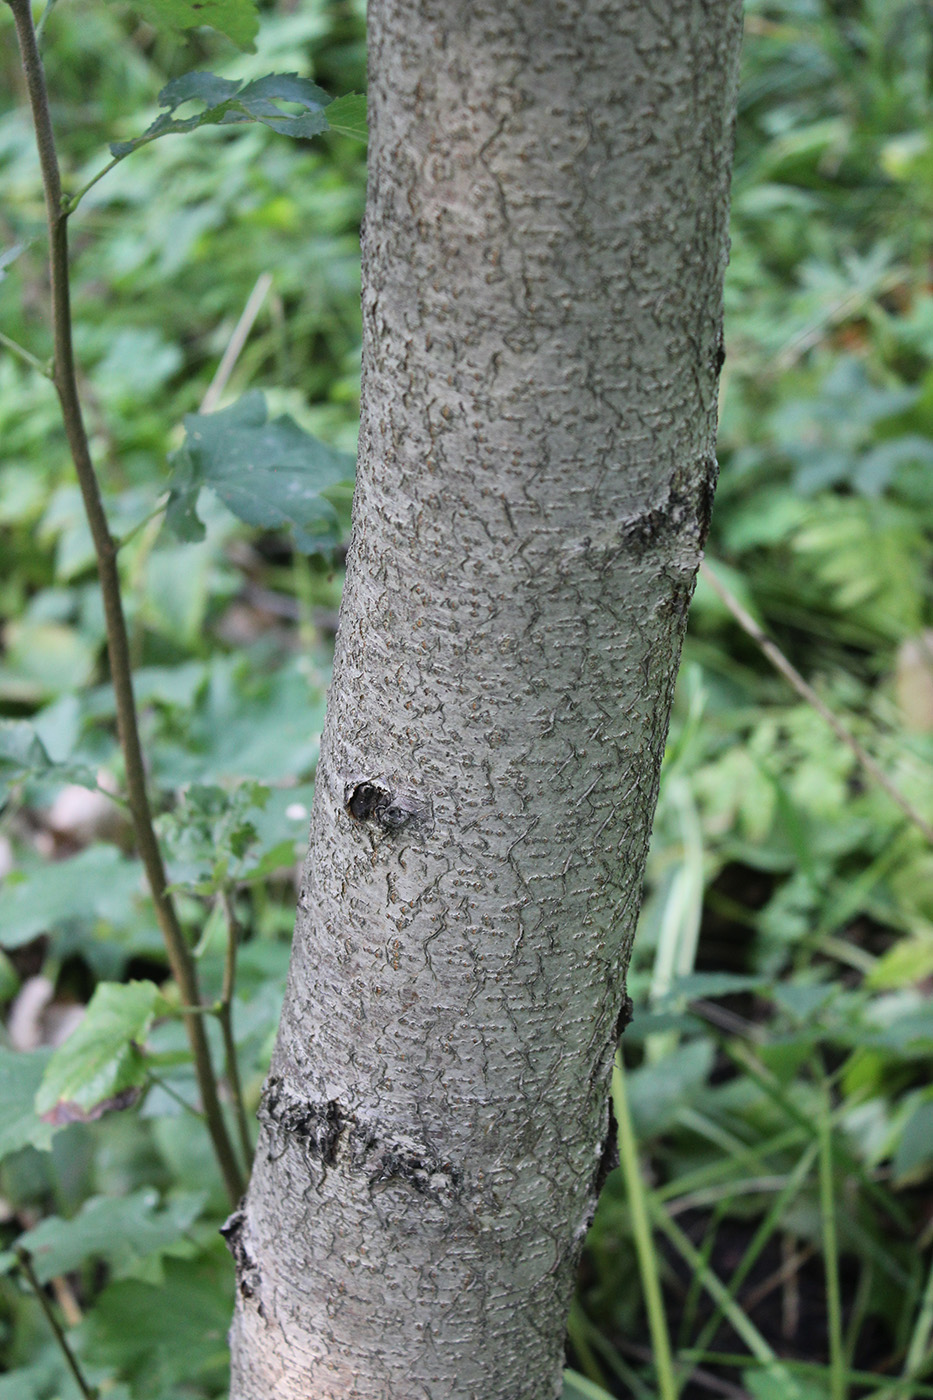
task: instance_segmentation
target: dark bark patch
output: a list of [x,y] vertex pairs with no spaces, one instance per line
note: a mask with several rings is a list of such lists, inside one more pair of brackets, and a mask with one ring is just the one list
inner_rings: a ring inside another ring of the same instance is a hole
[[713,453],[704,459],[702,475],[699,482],[697,504],[698,504],[697,517],[698,542],[701,549],[705,544],[709,531],[719,470],[717,459]]
[[714,354],[714,373],[718,377],[722,370],[726,357],[726,350],[723,335],[721,331]]
[[376,781],[366,780],[347,787],[345,794],[345,809],[353,819],[360,822],[373,823],[386,832],[395,832],[422,817],[421,808],[410,799],[392,791]]
[[[391,1134],[381,1125],[362,1122],[342,1108],[336,1099],[321,1105],[305,1101],[290,1093],[280,1078],[272,1076],[267,1083],[258,1115],[271,1135],[278,1139],[297,1139],[308,1159],[325,1168],[335,1165],[339,1152],[343,1161],[366,1178],[371,1189],[396,1182],[406,1184],[419,1194],[443,1204],[450,1204],[460,1192],[461,1176],[451,1163],[443,1160],[428,1146],[404,1134]],[[340,1149],[341,1138],[345,1138],[345,1154]]]
[[458,1192],[461,1182],[460,1173],[448,1162],[442,1162],[436,1154],[424,1145],[402,1137],[382,1137],[369,1126],[356,1123],[351,1133],[350,1142],[353,1164],[362,1167],[372,1187],[397,1182],[407,1184],[419,1194],[444,1203],[451,1201]]
[[597,1197],[601,1192],[609,1175],[620,1163],[618,1140],[618,1126],[611,1099],[608,1106],[608,1122],[607,1131],[597,1169],[594,1189]]
[[323,1104],[315,1104],[297,1098],[289,1093],[281,1079],[273,1075],[267,1082],[263,1095],[258,1116],[269,1129],[286,1137],[293,1137],[300,1140],[308,1154],[327,1166],[334,1163],[338,1141],[348,1120],[335,1099]]
[[627,993],[624,993],[615,1028],[615,1040],[617,1044],[625,1030],[633,1018],[634,1012],[633,1002]]
[[238,1289],[242,1297],[247,1300],[258,1297],[260,1291],[261,1279],[259,1265],[249,1250],[244,1238],[245,1214],[241,1204],[228,1218],[220,1228],[219,1232],[225,1241],[234,1261]]

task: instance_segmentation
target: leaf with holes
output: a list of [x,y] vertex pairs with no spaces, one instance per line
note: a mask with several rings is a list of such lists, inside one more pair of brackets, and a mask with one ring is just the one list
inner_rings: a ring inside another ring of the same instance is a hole
[[[112,155],[120,158],[164,135],[186,133],[202,127],[258,122],[281,134],[297,139],[307,139],[328,130],[329,122],[324,110],[331,102],[329,95],[311,81],[294,74],[270,74],[245,84],[206,72],[195,71],[184,75],[166,85],[158,95],[159,106],[165,109],[141,136],[111,145]],[[343,112],[337,111],[337,119],[358,124],[358,112],[353,107]],[[176,114],[191,102],[201,104],[201,110],[182,117]]]
[[335,509],[322,492],[353,476],[353,459],[320,443],[286,415],[269,421],[263,394],[252,391],[228,409],[208,415],[188,415],[185,419],[186,437],[182,449],[176,454],[166,521],[181,539],[193,539],[204,533],[194,509],[201,486],[210,486],[230,510],[246,523],[266,529],[292,528],[298,549],[312,554],[337,541],[338,520]]
[[150,981],[99,984],[78,1027],[53,1054],[36,1097],[36,1109],[44,1121],[55,1124],[76,1121],[92,1121],[110,1110],[128,1107],[137,1097],[148,1075],[142,1045],[156,1015],[169,1009],[157,987]]

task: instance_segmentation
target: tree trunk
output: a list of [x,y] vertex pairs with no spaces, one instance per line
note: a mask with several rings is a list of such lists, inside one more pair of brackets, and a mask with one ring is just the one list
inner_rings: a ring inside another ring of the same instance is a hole
[[559,1394],[564,1325],[607,1132],[607,1089],[684,625],[709,517],[715,477],[714,437],[740,0],[370,0],[371,149],[364,245],[364,410],[352,544],[286,1003],[260,1114],[263,1128],[248,1198],[226,1227],[238,1270],[233,1400],[548,1400]]

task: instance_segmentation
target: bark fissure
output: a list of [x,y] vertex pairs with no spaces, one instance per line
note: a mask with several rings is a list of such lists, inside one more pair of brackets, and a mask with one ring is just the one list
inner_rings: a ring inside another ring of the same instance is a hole
[[662,13],[628,0],[370,0],[371,136],[364,255],[363,416],[351,548],[288,987],[242,1231],[262,1284],[258,1296],[241,1294],[233,1334],[233,1400],[546,1400],[559,1394],[563,1330],[577,1258],[609,1156],[608,1078],[624,1007],[624,987],[682,637],[715,487],[715,410],[739,0],[671,0]]

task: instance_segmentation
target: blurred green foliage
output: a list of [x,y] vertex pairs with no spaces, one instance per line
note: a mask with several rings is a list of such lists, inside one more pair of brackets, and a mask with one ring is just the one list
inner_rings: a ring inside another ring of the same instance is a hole
[[[625,1039],[627,1088],[682,1393],[910,1400],[933,1392],[933,997],[933,851],[812,710],[793,695],[702,582],[692,611],[630,984],[638,1014]],[[217,892],[229,890],[243,933],[233,1020],[247,1102],[256,1105],[282,993],[340,585],[340,549],[306,557],[271,519],[246,528],[204,484],[197,504],[205,538],[182,544],[152,514],[242,311],[263,273],[272,280],[223,400],[262,390],[272,419],[287,415],[338,453],[354,450],[359,394],[358,229],[365,189],[362,147],[339,134],[294,144],[261,126],[171,135],[137,152],[89,191],[73,223],[75,328],[90,429],[121,560],[144,735],[173,880],[209,998],[221,989],[225,936]],[[926,0],[750,0],[739,113],[720,434],[722,473],[708,555],[715,568],[929,821],[933,816],[933,16]],[[0,613],[0,783],[6,803],[0,823],[0,994],[8,1011],[0,1061],[0,1193],[4,1244],[30,1247],[89,1378],[112,1400],[213,1400],[225,1393],[224,1344],[233,1271],[217,1233],[225,1198],[205,1132],[192,1130],[195,1087],[180,1023],[154,996],[168,969],[116,791],[121,777],[92,553],[50,383],[0,347]],[[359,0],[305,0],[264,12],[254,55],[205,30],[171,40],[116,5],[69,0],[50,18],[45,53],[68,188],[82,187],[108,162],[107,143],[133,138],[156,116],[160,88],[195,67],[247,82],[272,71],[301,73],[334,95],[364,89],[363,15]],[[613,1172],[591,1232],[572,1320],[567,1396],[655,1395],[641,1281],[632,1266],[634,1200]],[[6,8],[0,6],[0,255],[0,331],[48,358],[42,198]],[[86,1004],[141,1018],[146,1054],[102,1063],[99,1098],[142,1090],[138,1106],[89,1122],[41,1123],[33,1105],[51,1053]],[[73,1400],[78,1393],[10,1253],[0,1256],[0,1400]],[[322,513],[346,536],[350,488],[333,486]]]

